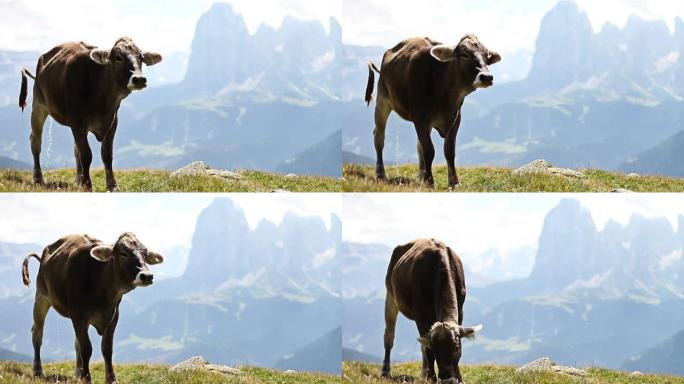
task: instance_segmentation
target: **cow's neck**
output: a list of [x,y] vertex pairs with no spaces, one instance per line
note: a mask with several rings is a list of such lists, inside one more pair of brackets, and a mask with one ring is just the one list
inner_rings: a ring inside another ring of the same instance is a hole
[[436,284],[435,311],[436,321],[443,322],[453,322],[458,323],[458,306],[450,258],[446,254],[443,258],[443,264],[440,272],[438,276],[435,280]]
[[105,281],[103,295],[106,296],[106,302],[116,305],[121,299],[123,295],[132,289],[125,288],[128,286],[123,280],[118,272],[115,262],[111,262],[107,264],[107,269],[105,275],[106,276]]

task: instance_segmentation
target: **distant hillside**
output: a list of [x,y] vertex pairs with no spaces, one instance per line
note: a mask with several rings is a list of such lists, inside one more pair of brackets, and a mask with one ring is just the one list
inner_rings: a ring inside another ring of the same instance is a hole
[[352,362],[352,361],[357,362],[372,363],[377,364],[382,363],[382,358],[378,356],[372,355],[357,351],[353,349],[347,348],[343,348],[342,353],[342,357],[343,361]]
[[622,164],[620,168],[625,172],[634,172],[644,174],[653,174],[668,175],[680,177],[684,177],[684,131],[680,131],[654,147],[645,151],[626,162]]
[[0,156],[0,169],[6,168],[17,169],[32,169],[32,165],[26,162],[20,161],[15,160],[7,157]]
[[626,361],[623,365],[623,369],[632,371],[636,370],[644,372],[665,373],[663,372],[684,376],[684,329],[661,343],[633,358]]
[[278,166],[277,171],[284,174],[291,173],[298,174],[329,176],[340,177],[342,172],[342,160],[340,154],[342,131],[337,131],[320,142],[317,143],[310,148],[298,154],[292,159],[282,163]]
[[299,349],[280,358],[275,364],[275,368],[286,370],[291,369],[296,371],[323,372],[337,374],[341,372],[342,351],[341,350],[341,337],[342,331],[340,326],[310,344]]
[[25,354],[16,353],[2,348],[0,348],[0,361],[4,361],[25,362],[29,362],[33,361],[33,357]]

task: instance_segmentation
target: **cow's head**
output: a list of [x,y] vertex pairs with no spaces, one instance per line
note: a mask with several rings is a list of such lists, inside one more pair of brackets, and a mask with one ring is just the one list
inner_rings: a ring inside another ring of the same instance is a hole
[[494,78],[487,66],[497,63],[501,60],[501,56],[496,52],[488,50],[479,40],[475,35],[466,35],[461,40],[457,46],[438,45],[432,48],[430,52],[435,59],[443,62],[456,61],[464,80],[475,88],[486,88],[492,85]]
[[91,249],[90,253],[93,258],[101,262],[109,263],[113,263],[116,272],[125,285],[132,288],[140,286],[150,286],[153,282],[153,273],[148,269],[148,265],[158,264],[163,262],[163,257],[158,253],[148,250],[137,238],[133,233],[125,232],[118,239],[114,245],[99,245]]
[[115,80],[119,86],[126,88],[131,91],[144,89],[147,85],[147,80],[142,71],[142,65],[152,66],[160,62],[163,58],[160,54],[152,52],[142,52],[129,37],[121,37],[110,50],[101,48],[93,49],[90,53],[90,58],[98,64],[111,66],[114,74]]
[[472,338],[482,327],[481,325],[470,327],[463,327],[453,322],[436,322],[431,328],[427,336],[417,338],[423,348],[430,350],[433,354],[437,363],[439,383],[452,384],[459,384],[456,372],[462,352],[461,337]]

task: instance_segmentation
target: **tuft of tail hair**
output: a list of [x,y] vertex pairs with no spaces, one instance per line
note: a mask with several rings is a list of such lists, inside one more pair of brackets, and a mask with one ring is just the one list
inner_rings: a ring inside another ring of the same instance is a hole
[[27,76],[35,80],[35,76],[29,71],[25,68],[21,68],[21,75],[22,77],[21,82],[21,86],[19,98],[19,106],[23,112],[27,105],[26,101],[28,93],[28,87]]
[[28,287],[30,284],[30,279],[28,267],[29,261],[31,257],[36,258],[39,262],[40,264],[41,260],[41,257],[34,253],[30,253],[32,254],[27,255],[24,260],[22,264],[22,278],[24,285]]
[[375,80],[375,76],[374,71],[380,74],[380,70],[376,67],[374,63],[370,62],[368,64],[369,72],[368,81],[365,96],[365,100],[368,106],[372,100],[372,95],[374,90]]

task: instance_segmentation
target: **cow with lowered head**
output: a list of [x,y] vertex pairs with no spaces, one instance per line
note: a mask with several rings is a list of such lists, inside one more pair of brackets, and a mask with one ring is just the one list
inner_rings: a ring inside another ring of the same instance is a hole
[[[381,375],[387,378],[390,374],[390,356],[394,341],[396,323],[399,312],[417,324],[422,353],[422,377],[433,381],[438,378],[439,383],[462,384],[463,380],[458,366],[462,351],[461,338],[472,338],[483,326],[463,327],[463,306],[466,295],[466,289],[463,264],[457,254],[443,243],[434,239],[419,239],[404,245],[397,246],[393,252],[386,276],[385,324],[384,343],[385,352]],[[438,368],[438,377],[435,373],[435,361]]]
[[120,235],[114,244],[107,244],[87,235],[71,235],[62,238],[44,248],[41,256],[30,254],[24,260],[22,267],[22,279],[27,287],[30,283],[28,266],[31,256],[41,262],[36,281],[37,286],[33,311],[32,339],[34,351],[33,374],[37,377],[42,377],[43,373],[40,354],[45,318],[50,308],[54,308],[59,314],[71,320],[76,335],[76,376],[87,383],[91,382],[89,363],[92,352],[92,348],[87,329],[92,325],[102,337],[101,347],[105,365],[105,383],[115,383],[116,379],[112,364],[113,338],[119,317],[119,305],[123,296],[137,287],[144,287],[153,284],[153,275],[147,266],[161,263],[164,259],[161,255],[146,248],[133,233],[126,232]]
[[461,120],[461,108],[465,97],[479,88],[486,88],[493,85],[493,76],[490,72],[488,66],[500,61],[501,57],[498,53],[488,50],[475,35],[465,35],[457,45],[445,45],[428,38],[413,38],[405,40],[385,52],[380,71],[373,63],[369,63],[369,74],[365,100],[370,105],[375,84],[374,71],[380,74],[375,112],[374,142],[376,153],[376,176],[378,180],[386,180],[383,158],[386,125],[389,114],[394,111],[403,119],[413,122],[418,138],[418,154],[420,174],[423,183],[430,187],[435,186],[431,168],[435,153],[431,137],[431,133],[433,126],[444,140],[444,152],[448,168],[448,184],[451,189],[460,186],[455,167],[455,154],[456,138]]
[[130,38],[124,37],[117,40],[111,49],[98,48],[82,42],[71,42],[58,45],[40,57],[37,64],[35,76],[26,69],[22,69],[22,81],[19,100],[19,104],[22,110],[26,107],[27,89],[27,76],[34,79],[32,112],[31,119],[31,147],[34,163],[33,176],[34,184],[44,184],[40,163],[43,126],[48,115],[60,124],[70,127],[75,141],[74,151],[77,173],[75,181],[87,190],[93,190],[89,171],[92,160],[92,153],[87,139],[88,133],[92,132],[101,143],[101,155],[106,175],[106,186],[108,191],[116,190],[117,184],[112,170],[113,152],[113,143],[118,123],[118,112],[120,104],[131,92],[144,89],[148,84],[142,70],[143,64],[150,66],[159,63],[162,59],[161,54],[141,51]]

